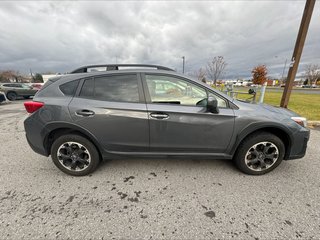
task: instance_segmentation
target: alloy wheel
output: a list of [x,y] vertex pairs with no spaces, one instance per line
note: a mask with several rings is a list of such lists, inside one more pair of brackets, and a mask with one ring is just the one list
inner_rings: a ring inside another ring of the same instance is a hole
[[261,171],[265,170],[269,168],[275,164],[279,157],[279,152],[278,148],[274,143],[270,142],[260,142],[250,147],[245,156],[245,163],[249,169],[253,170],[254,171]]
[[60,163],[63,167],[69,170],[74,171],[82,171],[89,167],[91,160],[91,156],[89,152],[85,146],[79,143],[75,142],[65,142],[58,148],[57,152],[57,156]]

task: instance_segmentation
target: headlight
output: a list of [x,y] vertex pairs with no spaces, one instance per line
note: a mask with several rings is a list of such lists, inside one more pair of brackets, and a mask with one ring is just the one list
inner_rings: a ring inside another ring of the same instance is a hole
[[307,127],[307,119],[303,117],[291,117],[291,119],[301,126],[303,127]]

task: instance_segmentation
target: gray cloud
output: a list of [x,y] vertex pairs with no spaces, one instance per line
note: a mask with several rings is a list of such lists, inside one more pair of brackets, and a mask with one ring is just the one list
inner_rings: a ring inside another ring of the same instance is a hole
[[[98,63],[133,63],[149,63],[165,65],[181,71],[182,63],[181,56],[186,56],[186,71],[192,72],[205,64],[211,57],[219,55],[225,56],[228,64],[226,77],[244,77],[250,75],[250,71],[256,64],[267,64],[270,74],[275,76],[281,74],[285,59],[290,59],[292,54],[305,2],[242,1],[184,2],[38,2],[11,2],[0,2],[0,69],[13,69],[28,73],[30,67],[33,71],[42,72],[48,71],[59,72],[69,71],[82,65]],[[317,3],[311,23],[299,71],[303,71],[304,63],[320,63],[320,20],[319,2]]]

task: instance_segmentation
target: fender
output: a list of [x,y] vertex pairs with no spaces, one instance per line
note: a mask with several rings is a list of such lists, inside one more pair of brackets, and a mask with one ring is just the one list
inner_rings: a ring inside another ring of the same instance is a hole
[[77,125],[72,123],[62,122],[52,122],[50,123],[45,125],[45,126],[41,132],[41,136],[43,137],[44,141],[44,145],[46,148],[48,153],[50,153],[50,151],[49,146],[50,148],[49,139],[50,135],[53,131],[61,129],[69,129],[72,131],[77,131],[84,135],[85,136],[96,146],[98,151],[102,154],[104,151],[104,150],[101,146],[98,141],[91,132],[86,129],[81,127]]
[[[238,133],[232,141],[234,142],[230,145],[230,150],[229,148],[230,155],[234,155],[234,154],[238,147],[241,142],[250,134],[256,131],[263,130],[265,129],[267,131],[271,129],[276,132],[277,131],[281,131],[280,134],[284,132],[288,141],[288,145],[286,148],[286,154],[289,152],[293,141],[293,135],[291,131],[283,125],[276,122],[268,122],[263,121],[259,122],[255,122],[251,123],[243,128],[240,132],[239,130]],[[235,132],[237,132],[236,130],[237,126],[235,126]]]

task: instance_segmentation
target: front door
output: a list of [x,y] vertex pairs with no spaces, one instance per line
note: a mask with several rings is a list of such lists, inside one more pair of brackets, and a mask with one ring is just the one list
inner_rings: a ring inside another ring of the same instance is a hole
[[[214,94],[214,92],[210,93],[203,86],[196,84],[189,80],[171,75],[149,74],[143,74],[144,89],[146,94],[147,105],[150,128],[150,152],[187,153],[205,153],[213,153],[217,154],[224,153],[227,148],[233,133],[234,123],[234,113],[233,109],[229,108],[226,100],[222,97]],[[202,100],[207,98],[209,94],[213,95],[218,101],[220,112],[216,114],[208,112]]]

